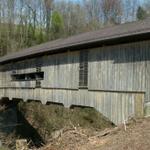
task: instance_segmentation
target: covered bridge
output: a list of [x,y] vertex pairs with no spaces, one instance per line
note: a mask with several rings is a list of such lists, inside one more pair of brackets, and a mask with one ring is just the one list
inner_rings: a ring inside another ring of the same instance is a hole
[[131,117],[140,117],[146,115],[150,115],[149,109],[150,95],[150,20],[142,21],[124,24],[102,29],[98,31],[85,33],[65,39],[61,39],[36,46],[11,54],[5,56],[0,58],[0,97],[19,98],[26,101],[30,99],[35,100],[40,100],[44,104],[51,102],[64,104],[65,107],[69,107],[72,105],[87,106],[94,107],[113,122],[119,124],[127,120]]

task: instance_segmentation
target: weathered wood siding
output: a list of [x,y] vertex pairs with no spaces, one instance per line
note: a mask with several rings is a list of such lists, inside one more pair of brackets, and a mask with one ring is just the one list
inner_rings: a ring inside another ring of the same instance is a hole
[[[79,75],[78,71],[79,69],[79,52],[69,52],[67,53],[46,56],[45,56],[38,58],[21,61],[14,63],[10,63],[5,65],[5,67],[1,70],[3,71],[0,76],[0,81],[1,87],[6,87],[35,88],[35,81],[12,81],[11,77],[12,71],[14,71],[18,74],[36,72],[36,67],[41,67],[41,71],[44,71],[44,79],[42,82],[41,86],[47,88],[59,88],[78,89]],[[1,82],[1,78],[3,79]]]
[[44,71],[44,79],[42,82],[42,87],[49,88],[59,88],[74,89],[78,89],[79,79],[79,52],[67,52],[69,53],[58,54],[46,56],[43,57],[42,71]]
[[[94,107],[113,122],[116,124],[120,124],[121,123],[125,120],[126,122],[130,117],[134,117],[136,113],[139,110],[136,110],[136,105],[137,101],[143,102],[144,98],[144,94],[142,93],[127,93],[107,92],[100,92],[96,91],[96,92],[84,90],[68,90],[38,89],[6,89],[4,95],[4,96],[12,98],[20,98],[26,100],[30,99],[37,100],[42,100],[42,103],[45,104],[48,102],[52,102],[61,103],[65,105],[66,107],[70,107],[72,105],[77,105]],[[143,108],[143,105],[139,106]]]
[[146,68],[145,57],[147,53],[145,52],[149,50],[147,50],[143,49],[142,45],[137,43],[138,44],[126,45],[114,46],[105,48],[101,48],[89,51],[89,89],[102,90],[123,91],[145,91],[145,73]]
[[8,88],[10,87],[14,88],[12,87],[25,88],[34,88],[35,86],[35,81],[12,81],[11,75],[13,71],[14,71],[19,74],[26,73],[36,72],[36,62],[35,60],[37,59],[28,59],[30,60],[26,60],[13,63],[6,64],[0,68],[1,73],[0,73],[2,77],[2,81],[0,85],[0,87]]
[[[104,47],[92,49],[89,50],[88,67],[88,89],[79,89],[79,51],[71,52],[65,52],[65,53],[49,55],[38,58],[30,59],[8,64],[1,66],[0,79],[0,96],[10,97],[11,98],[21,98],[25,100],[30,99],[36,100],[40,100],[44,103],[49,102],[55,102],[62,103],[68,107],[71,105],[82,105],[87,106],[94,107],[103,114],[116,124],[118,124],[126,120],[130,117],[138,115],[139,116],[142,114],[144,102],[150,101],[150,41],[146,41],[144,42],[139,42],[135,43]],[[41,69],[44,73],[44,80],[41,81],[41,88],[35,88],[35,81],[11,81],[11,77],[12,71],[16,71],[16,73],[27,73],[36,72],[36,67],[41,66]]]
[[113,46],[106,47],[94,49],[89,51],[89,82],[88,80],[89,85],[89,89],[94,90],[114,91],[139,92],[146,92],[145,102],[146,101],[150,101],[150,41],[146,41],[148,42],[143,42],[128,44]]

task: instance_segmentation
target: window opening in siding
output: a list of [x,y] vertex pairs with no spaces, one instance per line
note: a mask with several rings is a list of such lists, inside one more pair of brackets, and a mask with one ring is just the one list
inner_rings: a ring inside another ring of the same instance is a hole
[[79,72],[79,87],[82,88],[87,88],[88,84],[88,51],[82,50],[84,51],[80,51],[80,57]]
[[38,80],[39,81],[44,79],[44,72],[33,72],[33,73],[19,74],[13,74],[11,75],[12,81],[31,81],[34,80],[32,81],[36,80],[34,81]]

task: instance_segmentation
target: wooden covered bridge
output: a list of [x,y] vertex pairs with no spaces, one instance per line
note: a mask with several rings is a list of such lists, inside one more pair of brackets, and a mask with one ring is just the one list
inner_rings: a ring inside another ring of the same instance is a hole
[[67,107],[74,105],[94,107],[113,122],[118,125],[131,117],[140,117],[144,115],[144,109],[145,111],[145,115],[150,115],[149,108],[150,110],[150,30],[150,20],[142,21],[124,24],[102,29],[98,31],[85,33],[65,39],[61,39],[36,46],[5,56],[0,58],[0,97],[19,98],[26,101],[30,99],[35,100],[39,100],[44,104],[51,102],[60,103]]

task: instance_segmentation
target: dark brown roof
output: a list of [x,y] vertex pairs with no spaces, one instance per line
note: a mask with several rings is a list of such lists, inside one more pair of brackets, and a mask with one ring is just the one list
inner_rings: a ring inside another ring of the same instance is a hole
[[8,62],[13,60],[22,59],[26,57],[32,57],[36,55],[41,55],[45,53],[52,52],[60,52],[64,50],[64,49],[68,50],[74,47],[76,48],[78,47],[79,48],[83,46],[86,47],[86,46],[96,42],[100,44],[101,43],[105,44],[105,42],[115,39],[119,40],[120,39],[124,39],[126,36],[127,38],[136,36],[138,37],[142,37],[142,35],[150,35],[150,19],[147,19],[147,20],[130,23],[128,23],[107,28],[102,28],[101,30],[92,32],[89,32],[74,36],[65,39],[61,39],[45,43],[40,45],[25,49],[21,51],[11,54],[4,56],[0,58],[0,63]]

